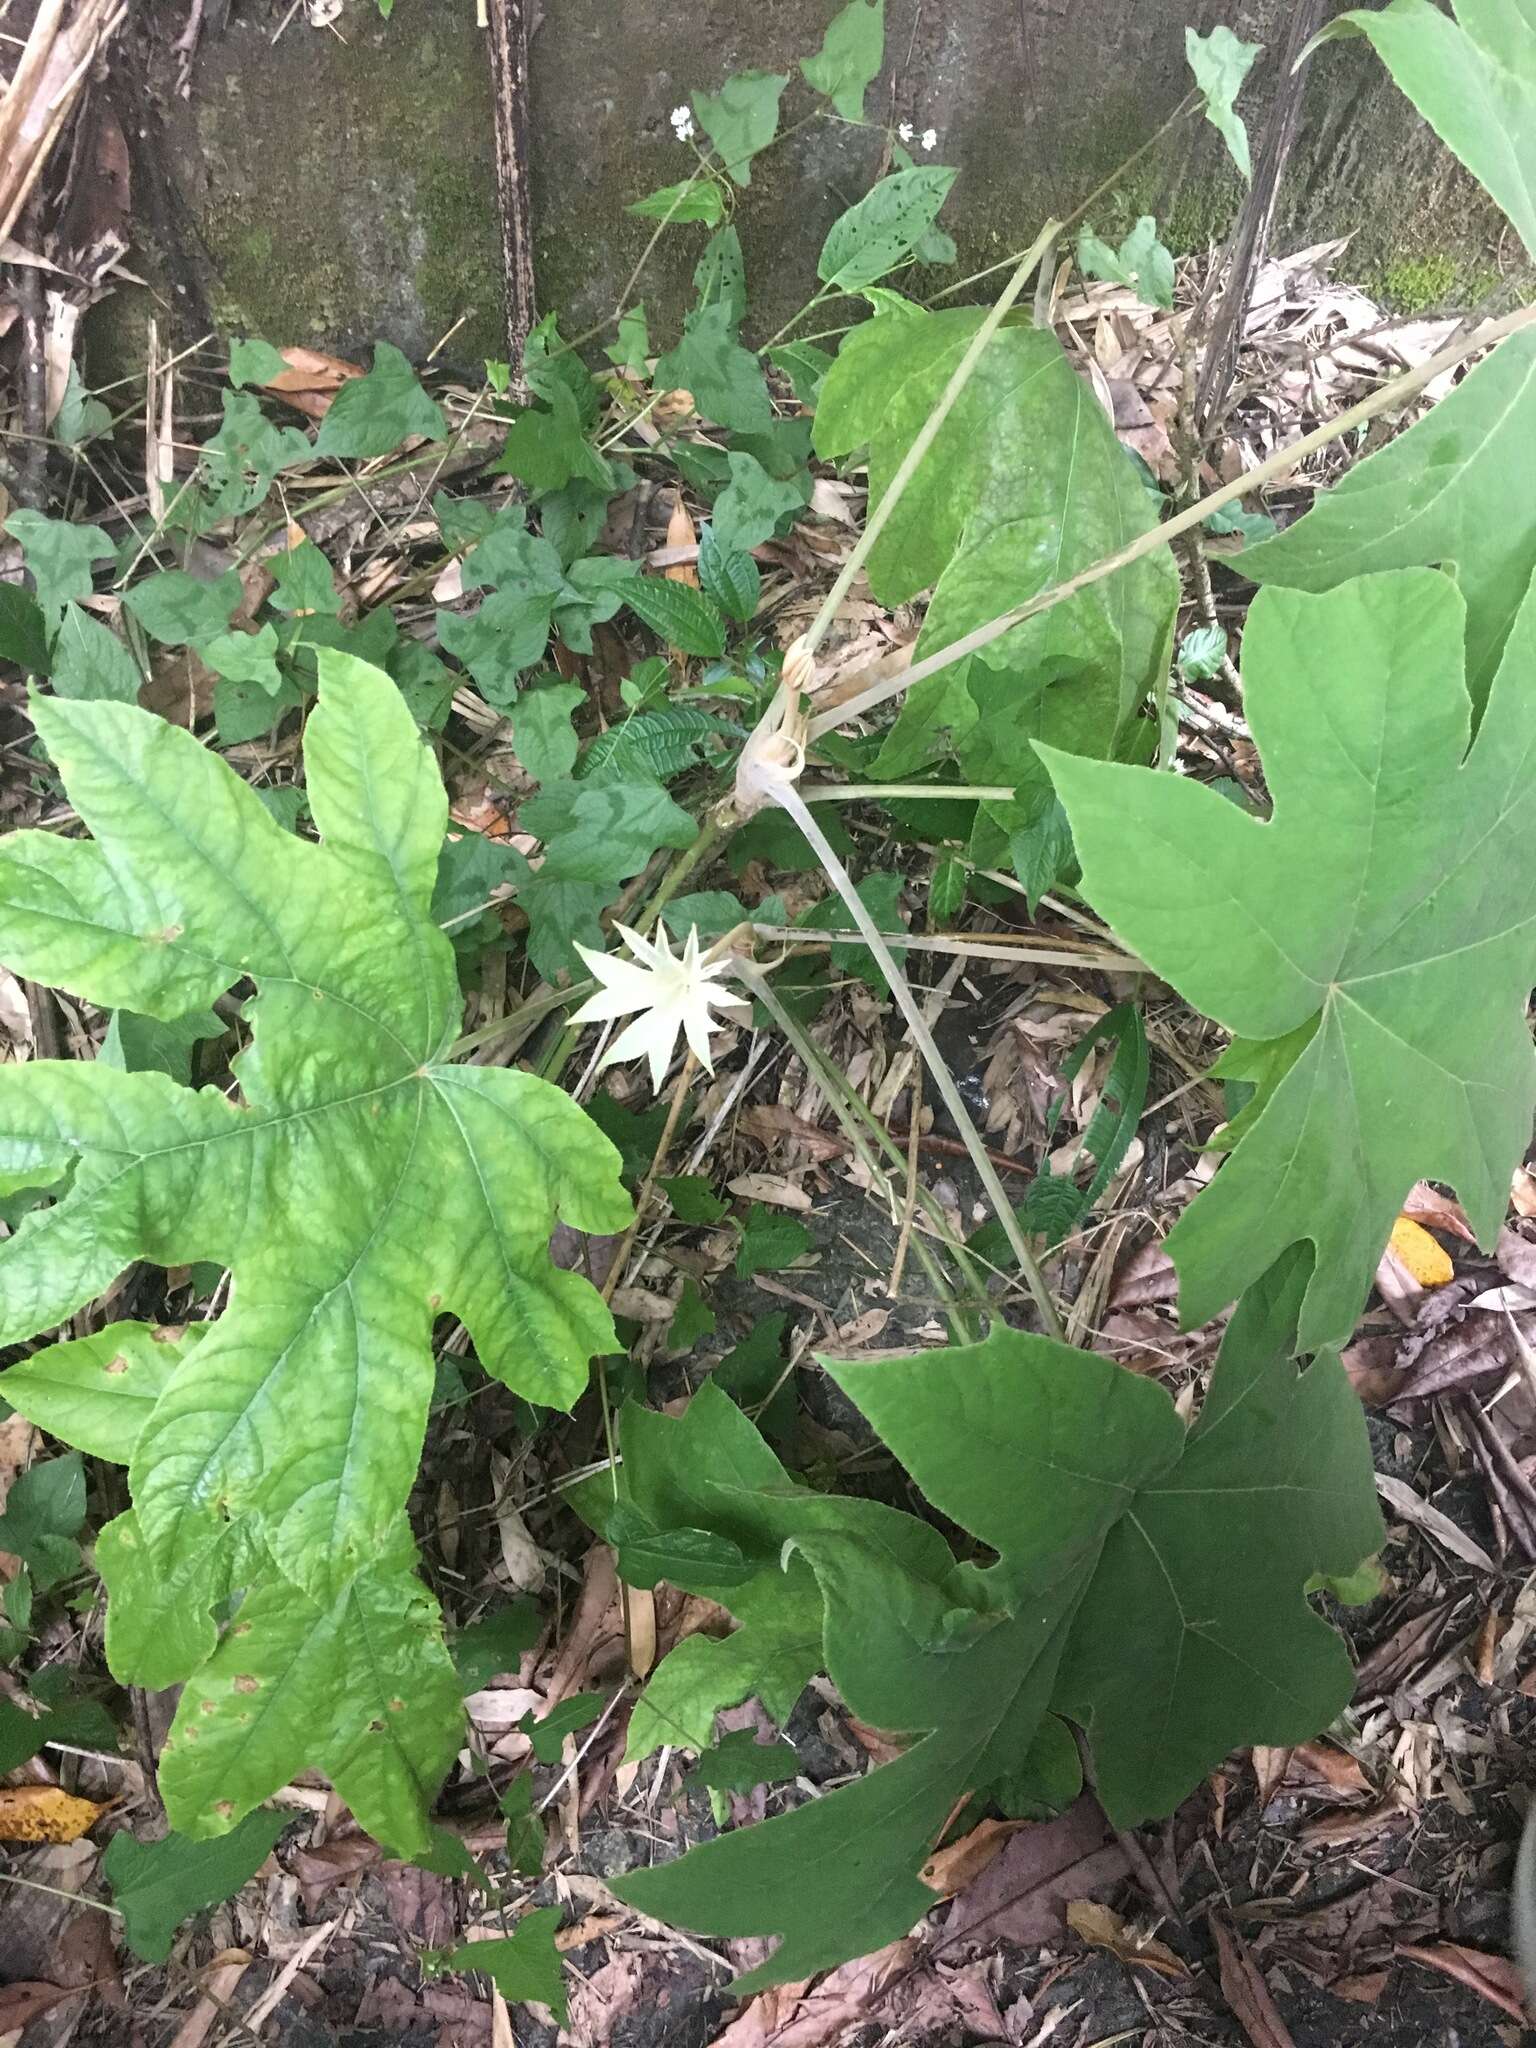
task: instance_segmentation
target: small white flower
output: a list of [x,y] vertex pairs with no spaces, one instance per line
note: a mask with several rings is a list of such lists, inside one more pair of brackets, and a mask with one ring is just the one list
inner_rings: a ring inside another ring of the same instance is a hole
[[936,129],[930,127],[925,130],[920,139],[920,146],[924,152],[931,153],[937,144],[938,136]]
[[688,106],[682,104],[671,111],[670,122],[678,141],[683,142],[692,139],[696,131],[693,114]]
[[612,1064],[648,1057],[654,1090],[660,1091],[681,1030],[705,1071],[713,1072],[708,1036],[723,1022],[712,1015],[714,1007],[746,1007],[744,999],[716,985],[730,960],[707,961],[700,956],[698,928],[690,928],[681,956],[673,955],[665,930],[661,926],[651,941],[622,925],[614,924],[635,961],[577,945],[578,952],[602,987],[572,1016],[572,1024],[607,1021],[638,1012],[605,1052],[598,1071]]
[[900,140],[905,144],[910,144],[913,140],[915,131],[912,123],[904,121],[898,125],[897,133]]

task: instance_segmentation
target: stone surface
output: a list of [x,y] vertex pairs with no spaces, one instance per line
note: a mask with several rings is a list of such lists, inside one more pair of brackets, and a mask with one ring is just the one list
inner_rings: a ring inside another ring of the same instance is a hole
[[[470,0],[401,0],[386,24],[369,0],[349,0],[332,33],[296,14],[273,45],[282,10],[238,6],[227,32],[205,44],[189,98],[171,117],[172,158],[222,280],[215,297],[220,317],[280,341],[358,347],[383,334],[419,358],[447,338],[445,357],[466,364],[502,351],[488,71]],[[945,219],[960,244],[960,277],[1026,244],[1046,213],[1070,208],[1155,130],[1188,89],[1183,26],[1226,20],[1250,38],[1278,41],[1290,0],[888,0],[887,69],[868,94],[869,117],[938,130],[936,159],[962,172]],[[669,109],[745,67],[789,70],[817,45],[836,0],[552,0],[532,42],[532,132],[536,254],[542,303],[576,331],[609,313],[653,225],[625,215],[624,203],[685,174],[693,158],[669,128]],[[1349,270],[1405,306],[1481,293],[1512,255],[1487,204],[1395,91],[1363,42],[1326,47],[1312,63],[1303,128],[1280,213],[1286,241],[1354,231]],[[785,97],[786,120],[805,123],[758,165],[737,206],[759,335],[774,331],[809,295],[821,235],[882,164],[884,133],[823,118],[797,75]],[[1176,250],[1200,246],[1227,230],[1241,191],[1212,130],[1191,121],[1095,210],[1101,232],[1152,209]],[[668,228],[641,284],[659,337],[675,332],[703,229]],[[1256,134],[1268,89],[1261,62],[1248,119]]]

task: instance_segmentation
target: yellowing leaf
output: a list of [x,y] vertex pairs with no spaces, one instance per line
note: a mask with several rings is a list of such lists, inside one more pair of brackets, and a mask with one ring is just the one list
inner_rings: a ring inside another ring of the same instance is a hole
[[0,1841],[67,1844],[82,1836],[108,1808],[110,1802],[101,1804],[69,1794],[56,1786],[28,1785],[16,1787],[0,1787]]
[[1391,1230],[1390,1247],[1420,1287],[1432,1288],[1444,1286],[1453,1278],[1454,1270],[1450,1257],[1424,1227],[1406,1215],[1400,1215]]

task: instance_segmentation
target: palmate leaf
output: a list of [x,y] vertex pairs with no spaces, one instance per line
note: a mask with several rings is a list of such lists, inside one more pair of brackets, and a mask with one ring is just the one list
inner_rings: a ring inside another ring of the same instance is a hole
[[1302,1269],[1296,1261],[1245,1300],[1227,1335],[1202,1417],[1187,1434],[1162,1389],[1106,1360],[1003,1328],[980,1344],[866,1366],[828,1367],[935,1508],[998,1555],[993,1566],[956,1565],[934,1528],[878,1504],[795,1489],[726,1398],[705,1387],[682,1422],[629,1417],[622,1464],[626,1485],[762,1561],[814,1572],[824,1601],[824,1665],[859,1719],[920,1738],[894,1762],[788,1815],[730,1834],[614,1887],[640,1909],[717,1936],[783,1935],[782,1947],[740,1989],[807,1975],[902,1935],[934,1902],[916,1875],[958,1803],[970,1795],[1024,1800],[1061,1781],[1061,1714],[1087,1729],[1107,1810],[1120,1826],[1167,1811],[1237,1743],[1295,1741],[1325,1725],[1348,1698],[1352,1677],[1343,1644],[1305,1602],[1304,1587],[1315,1570],[1348,1569],[1381,1540],[1364,1423],[1343,1371],[1330,1356],[1299,1375],[1288,1359]]
[[323,1605],[378,1554],[413,1481],[433,1382],[431,1327],[438,1312],[462,1318],[485,1368],[537,1402],[568,1406],[584,1386],[589,1356],[613,1346],[611,1320],[589,1284],[550,1265],[546,1246],[556,1215],[591,1231],[621,1227],[627,1211],[611,1146],[559,1091],[511,1070],[443,1064],[461,1014],[452,950],[429,913],[447,799],[395,685],[367,664],[327,651],[320,658],[320,703],[304,734],[309,797],[322,845],[285,833],[235,775],[188,734],[130,706],[38,700],[34,718],[93,842],[22,832],[0,845],[0,931],[8,964],[102,1004],[171,1019],[253,978],[252,1045],[235,1063],[241,1100],[95,1064],[38,1062],[0,1070],[0,1175],[12,1188],[73,1170],[69,1191],[0,1246],[6,1343],[58,1323],[106,1288],[131,1260],[220,1262],[234,1275],[229,1308],[166,1384],[134,1449],[130,1483],[143,1539],[160,1573],[188,1570],[207,1545],[209,1516],[252,1516],[277,1568]]
[[[1005,326],[993,340],[868,559],[869,582],[882,603],[897,604],[936,584],[915,653],[929,656],[1001,611],[1125,545],[1155,523],[1154,506],[1088,386],[1076,375],[1053,334],[1025,326]],[[1125,750],[1137,737],[1137,710],[1166,674],[1179,582],[1164,550],[1012,630],[985,650],[913,689],[875,767],[879,774],[902,775],[948,751],[959,759],[968,779],[1012,784],[1016,799],[983,807],[1009,836],[1040,828],[1050,808],[1049,783],[1031,749],[1033,737],[1102,757]],[[868,445],[871,506],[877,505],[985,316],[979,309],[878,318],[853,331],[825,380],[816,417],[817,452],[833,458]]]
[[1453,1184],[1481,1241],[1490,1244],[1504,1216],[1511,1172],[1529,1141],[1536,1072],[1524,1011],[1536,973],[1536,885],[1528,852],[1536,819],[1536,596],[1525,600],[1471,752],[1463,654],[1466,608],[1452,580],[1433,570],[1402,570],[1359,579],[1323,596],[1266,589],[1252,606],[1243,649],[1246,706],[1275,802],[1269,824],[1185,779],[1051,755],[1049,764],[1074,830],[1087,896],[1125,943],[1191,1002],[1238,1036],[1226,1071],[1261,1079],[1264,1090],[1228,1160],[1169,1237],[1186,1324],[1204,1322],[1288,1247],[1309,1240],[1316,1260],[1299,1325],[1304,1349],[1348,1338],[1404,1194],[1420,1176]]

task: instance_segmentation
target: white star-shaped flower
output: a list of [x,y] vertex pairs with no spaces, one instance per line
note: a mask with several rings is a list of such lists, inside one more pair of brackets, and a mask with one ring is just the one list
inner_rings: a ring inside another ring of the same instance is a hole
[[648,1057],[654,1090],[660,1091],[681,1031],[703,1068],[713,1073],[709,1037],[723,1022],[712,1014],[713,1008],[746,1007],[744,999],[718,986],[719,977],[729,970],[729,958],[711,961],[700,955],[698,928],[691,927],[680,956],[673,953],[664,928],[660,926],[651,941],[619,923],[614,926],[635,959],[631,961],[577,944],[578,951],[601,987],[570,1019],[573,1024],[608,1021],[638,1012],[605,1052],[599,1071],[612,1064]]

